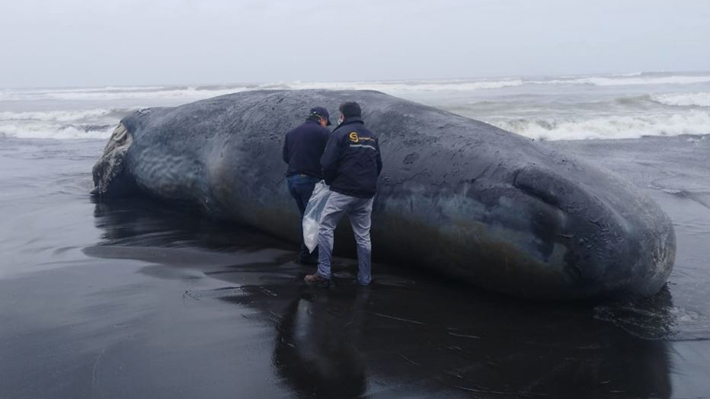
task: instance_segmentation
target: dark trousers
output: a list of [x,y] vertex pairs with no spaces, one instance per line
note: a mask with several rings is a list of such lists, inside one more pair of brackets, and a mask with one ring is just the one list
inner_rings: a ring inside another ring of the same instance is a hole
[[301,225],[299,225],[299,229],[301,236],[301,248],[299,256],[299,261],[317,261],[318,257],[318,247],[311,254],[303,241],[303,236],[302,221],[304,213],[315,186],[321,179],[313,177],[298,174],[287,178],[289,192],[296,201],[301,217]]

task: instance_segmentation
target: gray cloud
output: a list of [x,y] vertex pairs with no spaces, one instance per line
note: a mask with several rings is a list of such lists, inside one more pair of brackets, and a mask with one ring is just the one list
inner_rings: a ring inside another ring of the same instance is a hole
[[710,2],[699,0],[609,0],[587,1],[537,0],[440,0],[436,1],[400,0],[340,0],[262,1],[209,0],[149,1],[115,0],[108,2],[85,0],[4,2],[0,20],[0,35],[4,38],[0,50],[0,87],[223,83],[303,80],[310,81],[398,79],[677,70],[710,70]]

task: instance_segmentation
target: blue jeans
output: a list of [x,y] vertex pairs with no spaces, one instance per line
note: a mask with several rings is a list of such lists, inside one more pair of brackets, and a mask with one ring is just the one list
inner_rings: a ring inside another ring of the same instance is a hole
[[358,283],[364,286],[370,285],[371,279],[371,242],[370,233],[373,204],[373,198],[366,199],[348,196],[335,192],[331,192],[322,214],[318,242],[320,253],[317,274],[326,279],[331,279],[332,250],[334,243],[334,230],[343,216],[348,215],[357,245],[358,269]]
[[289,192],[296,202],[301,216],[300,221],[299,229],[301,237],[301,247],[299,257],[299,261],[315,261],[318,257],[318,247],[311,254],[303,241],[303,233],[302,222],[304,213],[315,186],[321,179],[319,178],[296,174],[287,178]]

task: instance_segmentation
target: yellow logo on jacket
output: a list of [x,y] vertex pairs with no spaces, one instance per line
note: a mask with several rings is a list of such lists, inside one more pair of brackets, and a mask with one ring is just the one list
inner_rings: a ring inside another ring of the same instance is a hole
[[349,133],[349,137],[350,139],[353,143],[357,143],[359,142],[359,138],[357,132],[356,132],[352,131],[354,132]]

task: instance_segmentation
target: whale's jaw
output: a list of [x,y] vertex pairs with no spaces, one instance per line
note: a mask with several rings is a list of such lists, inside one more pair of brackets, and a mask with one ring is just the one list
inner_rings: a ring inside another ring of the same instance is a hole
[[133,137],[124,124],[120,123],[116,128],[104,150],[104,152],[93,168],[92,172],[95,188],[91,191],[91,195],[95,197],[118,197],[131,195],[135,186],[126,170],[126,156],[129,149],[133,142]]

